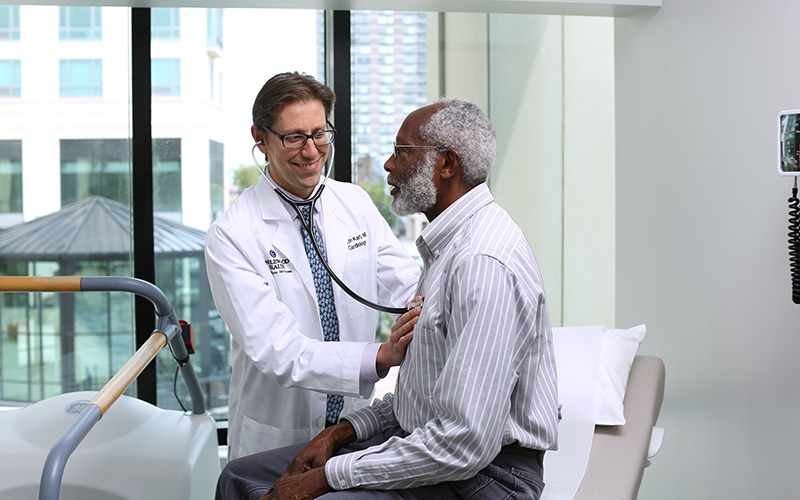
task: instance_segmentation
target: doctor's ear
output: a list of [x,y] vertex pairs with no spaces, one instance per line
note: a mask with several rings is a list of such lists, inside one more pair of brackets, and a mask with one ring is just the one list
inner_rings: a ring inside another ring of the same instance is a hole
[[265,142],[263,138],[262,133],[256,125],[252,125],[251,128],[251,135],[254,141],[255,141],[255,145],[261,145],[265,144]]

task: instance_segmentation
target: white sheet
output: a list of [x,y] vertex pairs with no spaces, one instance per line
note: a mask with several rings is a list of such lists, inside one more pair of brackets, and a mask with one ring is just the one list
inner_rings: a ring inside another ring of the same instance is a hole
[[553,328],[554,348],[558,377],[558,388],[562,419],[559,425],[558,450],[545,453],[544,470],[545,487],[541,500],[572,500],[577,493],[586,470],[594,434],[596,415],[595,394],[597,385],[603,326],[589,326]]

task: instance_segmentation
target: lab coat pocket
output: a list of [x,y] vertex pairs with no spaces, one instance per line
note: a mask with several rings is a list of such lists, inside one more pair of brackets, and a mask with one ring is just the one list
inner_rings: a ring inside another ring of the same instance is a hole
[[243,456],[264,451],[267,449],[271,449],[309,441],[311,437],[309,428],[295,429],[285,429],[276,427],[258,422],[245,415],[242,418],[242,424],[238,456]]
[[[357,260],[346,264],[343,278],[342,279],[347,287],[360,296],[374,302],[375,288],[375,273],[369,263],[363,260]],[[346,301],[349,314],[351,319],[356,318],[364,314],[366,306],[351,297],[347,295]]]

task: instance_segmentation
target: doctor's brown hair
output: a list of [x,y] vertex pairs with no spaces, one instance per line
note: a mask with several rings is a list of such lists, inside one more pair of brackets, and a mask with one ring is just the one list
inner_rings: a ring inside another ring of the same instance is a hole
[[288,72],[275,75],[266,82],[255,99],[252,112],[253,124],[262,129],[272,126],[285,106],[295,102],[308,102],[316,100],[322,102],[327,119],[331,114],[335,101],[335,95],[331,89],[318,81],[313,77],[304,73]]

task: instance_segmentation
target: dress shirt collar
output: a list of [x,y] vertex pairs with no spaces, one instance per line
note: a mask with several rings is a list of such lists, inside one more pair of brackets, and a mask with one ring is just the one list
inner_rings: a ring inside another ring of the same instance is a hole
[[[281,203],[286,209],[292,220],[297,220],[299,216],[293,207],[282,197],[276,194]],[[307,201],[285,190],[278,188],[289,198],[300,206]],[[322,204],[322,196],[321,196],[314,205],[314,212],[315,216],[321,214]],[[267,168],[263,171],[265,176],[267,177],[271,184],[277,186],[277,184]],[[319,187],[322,182],[322,177],[320,181],[315,189],[319,189]]]
[[473,214],[483,207],[493,202],[494,198],[486,183],[482,183],[469,191],[449,206],[424,229],[416,241],[416,245],[425,263],[430,264],[435,260],[449,243],[456,232]]

